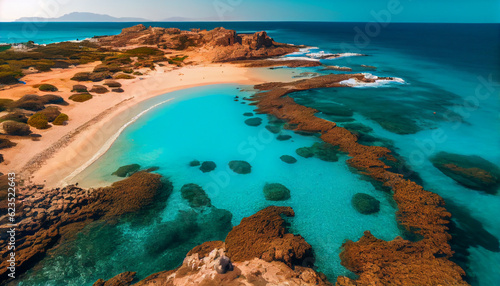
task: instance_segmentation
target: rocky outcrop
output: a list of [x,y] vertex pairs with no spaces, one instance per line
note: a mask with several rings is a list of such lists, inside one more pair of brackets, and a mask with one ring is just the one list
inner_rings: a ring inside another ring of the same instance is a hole
[[[300,236],[287,233],[284,221],[280,215],[294,216],[293,210],[288,207],[269,207],[245,219],[230,232],[225,241],[214,241],[206,242],[194,248],[188,253],[181,266],[174,270],[156,273],[133,285],[141,286],[146,285],[166,285],[170,286],[211,285],[281,285],[300,286],[319,285],[324,286],[331,285],[323,274],[319,273],[308,267],[307,262],[312,256],[311,246]],[[128,276],[128,272],[119,275],[107,281],[99,280],[96,285],[100,286],[109,284],[101,284],[116,281]],[[128,282],[120,285],[127,286],[132,284]]]
[[298,91],[316,88],[342,87],[341,81],[354,78],[356,81],[371,82],[375,80],[362,74],[338,75],[333,74],[286,83],[268,83],[254,86],[262,91],[253,97],[259,112],[273,115],[280,119],[287,121],[286,128],[304,132],[320,133],[323,141],[337,147],[351,157],[347,162],[355,170],[392,191],[394,199],[398,206],[397,216],[398,222],[405,231],[408,237],[413,236],[417,241],[410,241],[399,238],[392,242],[381,241],[367,233],[359,242],[347,242],[344,246],[341,256],[344,266],[359,275],[359,279],[353,280],[346,277],[338,277],[337,285],[410,285],[414,284],[437,285],[467,285],[463,280],[465,272],[457,265],[449,260],[453,254],[449,242],[451,235],[447,233],[450,215],[444,207],[444,200],[439,196],[425,190],[421,186],[397,173],[392,172],[384,161],[396,161],[387,148],[378,146],[365,146],[357,142],[358,137],[342,127],[338,127],[335,123],[316,116],[317,110],[296,103],[288,94]]
[[[30,268],[44,257],[46,252],[56,244],[61,237],[70,236],[92,221],[102,218],[111,223],[124,214],[136,212],[151,204],[162,188],[167,187],[162,182],[161,175],[139,172],[124,180],[115,183],[108,187],[96,189],[83,189],[72,185],[63,188],[51,189],[45,189],[41,186],[31,186],[19,189],[17,194],[16,217],[16,277]],[[0,218],[2,222],[0,241],[2,262],[0,266],[0,280],[7,281],[7,256],[10,252],[7,248],[7,232],[8,226],[6,222],[7,216],[5,215]]]
[[124,48],[128,46],[149,46],[162,47],[163,49],[180,50],[191,50],[196,49],[207,57],[209,61],[216,62],[224,62],[251,59],[266,58],[284,55],[298,50],[299,48],[291,45],[276,43],[264,31],[251,34],[237,34],[235,30],[230,30],[220,27],[209,31],[205,30],[200,30],[182,31],[178,29],[173,29],[154,27],[147,28],[142,25],[132,27],[123,29],[121,34],[113,36],[99,37],[97,40],[100,45],[108,47],[120,48]]

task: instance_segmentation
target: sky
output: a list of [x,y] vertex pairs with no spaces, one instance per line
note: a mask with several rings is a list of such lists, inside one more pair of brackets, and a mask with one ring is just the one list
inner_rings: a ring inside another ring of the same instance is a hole
[[21,17],[58,17],[71,12],[89,12],[101,14],[106,14],[116,17],[136,17],[159,21],[172,17],[183,17],[195,20],[233,21],[327,21],[350,22],[365,22],[376,21],[377,15],[390,15],[392,22],[446,22],[469,23],[500,23],[500,0],[494,0],[0,0],[0,21],[12,21]]

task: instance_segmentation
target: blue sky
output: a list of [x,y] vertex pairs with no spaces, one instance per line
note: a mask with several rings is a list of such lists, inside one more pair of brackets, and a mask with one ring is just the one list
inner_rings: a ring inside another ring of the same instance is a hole
[[157,21],[172,17],[184,17],[197,20],[250,21],[374,21],[374,14],[381,13],[388,10],[388,4],[397,7],[397,13],[391,13],[391,20],[395,22],[491,22],[500,23],[500,0],[345,0],[0,0],[0,21],[11,21],[21,17],[41,16],[56,17],[72,12],[90,12],[110,15],[117,17],[139,17]]

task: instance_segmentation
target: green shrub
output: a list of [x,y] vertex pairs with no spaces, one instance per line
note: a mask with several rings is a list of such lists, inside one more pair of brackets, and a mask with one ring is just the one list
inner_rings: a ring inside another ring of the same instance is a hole
[[13,104],[14,101],[10,99],[0,99],[0,111],[3,111],[10,108]]
[[3,128],[6,133],[10,135],[15,135],[22,136],[29,135],[31,132],[29,127],[27,124],[13,121],[7,121],[3,123]]
[[64,104],[66,103],[62,97],[57,95],[50,94],[46,94],[46,95],[41,96],[40,99],[44,104]]
[[14,121],[18,122],[27,123],[28,118],[26,116],[23,112],[16,111],[7,114],[1,117],[0,118],[0,122],[9,121]]
[[5,51],[11,48],[11,45],[0,45],[0,52]]
[[22,76],[22,73],[20,72],[6,71],[0,71],[0,84],[9,85],[18,83],[18,78]]
[[29,125],[38,129],[45,129],[49,128],[48,120],[44,113],[36,113],[28,119],[28,125]]
[[118,88],[122,86],[122,84],[118,82],[114,81],[107,81],[103,84],[111,88]]
[[138,71],[135,72],[133,72],[133,75],[138,75],[139,76],[144,74]]
[[54,85],[48,84],[43,84],[39,86],[39,90],[41,91],[50,92],[54,92],[58,90]]
[[141,47],[137,48],[125,51],[125,54],[133,56],[137,56],[154,55],[163,55],[164,53],[160,50],[156,48],[146,47]]
[[5,149],[10,148],[17,145],[17,144],[13,142],[8,139],[0,139],[0,149]]
[[43,101],[42,103],[40,99],[38,100],[33,100],[19,101],[19,100],[15,103],[15,107],[22,109],[33,111],[38,111],[44,109],[44,106]]
[[99,94],[103,94],[109,92],[109,91],[106,87],[99,85],[94,85],[90,91],[88,92],[93,92]]
[[88,93],[81,93],[77,94],[73,94],[73,95],[68,98],[76,102],[84,102],[88,100],[92,99],[92,95]]
[[117,74],[119,75],[115,75],[114,78],[115,79],[134,79],[135,77],[131,75],[125,74]]
[[76,73],[71,79],[71,80],[78,81],[90,81],[89,77],[90,75],[90,73],[88,72],[78,72],[80,73]]
[[69,120],[69,119],[68,115],[64,114],[65,113],[60,113],[55,119],[53,122],[54,125],[64,125],[65,122]]
[[77,92],[81,93],[86,92],[88,91],[87,87],[84,85],[74,85],[72,91],[73,92]]
[[50,122],[54,121],[57,117],[57,116],[61,114],[58,107],[54,106],[50,106],[34,114],[43,114],[46,118],[48,122]]

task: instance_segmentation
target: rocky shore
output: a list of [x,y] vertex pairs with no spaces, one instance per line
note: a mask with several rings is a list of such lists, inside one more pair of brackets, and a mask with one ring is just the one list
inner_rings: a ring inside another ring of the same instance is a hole
[[301,236],[288,233],[281,215],[294,216],[293,210],[288,207],[269,207],[249,217],[244,219],[230,231],[225,241],[214,241],[206,242],[194,248],[188,253],[181,266],[173,270],[154,274],[134,284],[135,272],[122,273],[106,281],[102,279],[95,282],[93,286],[101,286],[118,285],[122,286],[135,285],[163,285],[167,286],[202,285],[282,285],[299,286],[320,285],[332,285],[323,274],[317,272],[312,269],[313,256],[311,247]]
[[[163,188],[169,188],[168,184],[163,183],[160,175],[143,172],[139,172],[126,179],[113,184],[108,187],[96,189],[83,189],[73,185],[62,188],[46,189],[42,186],[30,186],[19,189],[17,193],[16,220],[16,273],[17,277],[32,267],[45,256],[45,253],[62,239],[69,239],[90,222],[100,219],[113,224],[120,216],[141,210],[145,206],[150,205]],[[2,223],[0,242],[2,262],[0,266],[0,280],[8,281],[7,257],[10,252],[7,247],[8,239],[7,215],[3,215],[0,219]]]
[[319,133],[322,140],[335,146],[352,157],[347,163],[360,173],[367,176],[391,192],[398,206],[397,219],[409,240],[398,238],[390,242],[377,239],[367,231],[358,242],[349,241],[344,243],[341,255],[342,263],[345,267],[357,274],[359,278],[355,280],[345,277],[338,277],[337,285],[414,285],[418,284],[431,285],[468,285],[463,279],[465,275],[464,270],[449,260],[453,254],[449,242],[451,235],[447,232],[450,221],[450,213],[446,211],[444,201],[439,195],[424,190],[421,186],[397,173],[390,171],[390,166],[383,162],[397,162],[388,148],[377,146],[359,145],[357,136],[332,122],[316,116],[317,110],[297,104],[288,94],[298,91],[316,88],[342,87],[341,82],[350,78],[363,82],[372,82],[373,78],[368,78],[361,74],[352,75],[328,75],[286,83],[271,83],[254,86],[262,92],[256,94],[253,99],[258,112],[271,114],[287,122],[286,127],[293,130]]

